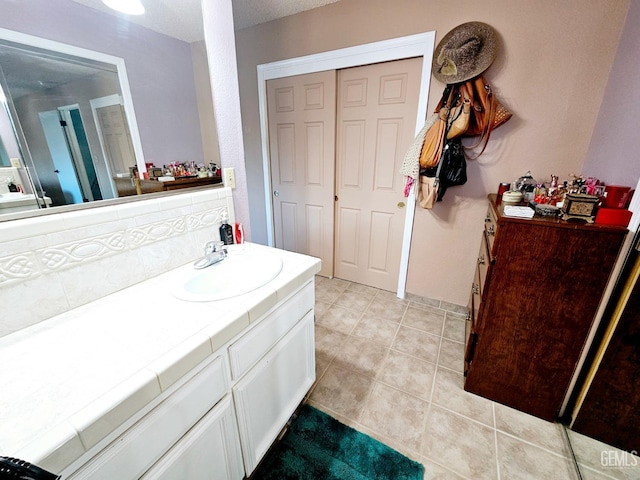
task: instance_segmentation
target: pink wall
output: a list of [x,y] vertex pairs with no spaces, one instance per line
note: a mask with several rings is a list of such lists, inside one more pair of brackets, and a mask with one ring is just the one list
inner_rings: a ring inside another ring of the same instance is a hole
[[[503,101],[515,113],[511,120],[494,132],[486,152],[479,160],[468,163],[468,185],[449,189],[445,198],[433,211],[417,210],[415,220],[407,288],[408,292],[463,305],[467,303],[487,206],[486,195],[495,191],[500,181],[512,181],[530,169],[535,178],[546,179],[552,174],[565,178],[580,171],[587,153],[629,4],[628,0],[609,2],[598,0],[578,0],[527,2],[503,0],[437,2],[433,0],[404,0],[397,2],[382,0],[342,0],[331,5],[237,32],[236,39],[245,152],[253,241],[266,242],[266,226],[256,75],[255,65],[428,31],[436,31],[436,43],[455,26],[468,21],[483,21],[492,25],[503,41],[496,60],[486,75]],[[429,95],[430,109],[434,108],[444,86],[432,78]]]

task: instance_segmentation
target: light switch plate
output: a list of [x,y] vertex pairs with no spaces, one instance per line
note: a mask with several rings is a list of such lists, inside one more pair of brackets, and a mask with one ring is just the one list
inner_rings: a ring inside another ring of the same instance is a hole
[[235,188],[236,187],[235,176],[235,171],[233,167],[229,167],[227,168],[223,168],[223,172],[224,184],[227,187],[231,188]]
[[21,168],[21,162],[19,158],[11,158],[10,161],[12,167],[15,168]]

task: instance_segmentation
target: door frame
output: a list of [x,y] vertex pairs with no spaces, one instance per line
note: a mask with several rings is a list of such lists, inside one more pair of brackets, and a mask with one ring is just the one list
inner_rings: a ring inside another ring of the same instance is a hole
[[[259,107],[265,200],[265,210],[267,226],[267,245],[274,246],[274,234],[273,211],[271,199],[270,164],[268,132],[266,80],[329,70],[333,70],[422,56],[423,61],[415,133],[420,131],[426,119],[429,88],[430,84],[432,58],[435,47],[435,31],[428,32],[376,42],[259,65],[257,67]],[[411,239],[415,209],[415,187],[409,193],[405,218],[397,293],[398,298],[405,297]]]

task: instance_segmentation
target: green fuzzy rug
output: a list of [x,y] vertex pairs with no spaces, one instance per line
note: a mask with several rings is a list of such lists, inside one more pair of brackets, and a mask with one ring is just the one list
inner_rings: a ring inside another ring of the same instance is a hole
[[374,480],[423,480],[423,466],[419,463],[409,459],[386,445],[343,424],[313,407],[305,405],[286,434],[272,449],[251,477],[252,480]]

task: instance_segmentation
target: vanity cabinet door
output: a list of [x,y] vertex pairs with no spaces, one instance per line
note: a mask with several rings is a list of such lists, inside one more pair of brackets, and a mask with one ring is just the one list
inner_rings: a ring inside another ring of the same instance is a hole
[[258,362],[233,388],[233,394],[237,415],[246,474],[249,476],[275,440],[311,387],[315,379],[315,364],[313,311],[311,311]]
[[241,480],[244,476],[242,458],[231,396],[227,396],[202,419],[166,454],[140,479],[143,480]]

